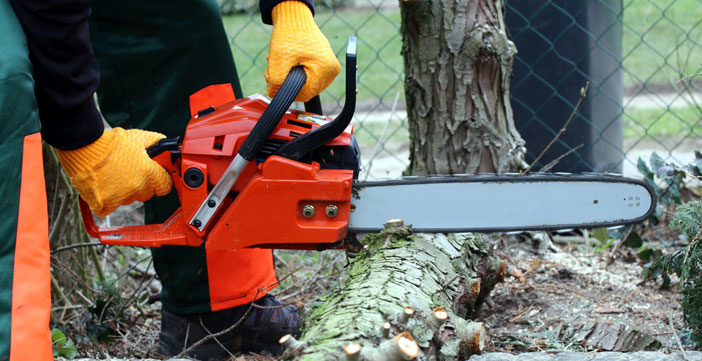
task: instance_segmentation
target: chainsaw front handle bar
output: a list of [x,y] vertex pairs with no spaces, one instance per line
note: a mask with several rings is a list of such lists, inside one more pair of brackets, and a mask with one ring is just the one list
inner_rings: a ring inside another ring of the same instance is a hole
[[320,115],[323,115],[321,100],[319,96],[319,95],[312,97],[309,101],[308,101],[304,103],[305,111],[308,112]]
[[268,138],[291,105],[306,81],[306,75],[303,66],[295,66],[289,73],[286,79],[264,112],[239,149],[238,154],[248,161],[254,160],[256,155],[263,144]]
[[356,88],[357,63],[356,54],[356,37],[350,37],[347,48],[346,59],[346,97],[344,106],[339,116],[332,121],[310,132],[306,133],[287,143],[278,150],[275,155],[294,160],[298,160],[310,152],[337,137],[347,128],[352,119],[355,110],[357,89]]

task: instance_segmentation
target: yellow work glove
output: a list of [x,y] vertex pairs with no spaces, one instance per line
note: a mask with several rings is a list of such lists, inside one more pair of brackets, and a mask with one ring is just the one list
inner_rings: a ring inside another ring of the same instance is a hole
[[297,101],[307,101],[320,93],[329,86],[340,70],[340,65],[327,39],[314,22],[312,12],[303,2],[295,1],[284,1],[275,6],[272,11],[273,30],[269,44],[268,67],[264,75],[268,85],[268,95],[272,97],[276,94],[291,69],[299,64],[303,66],[307,76],[307,81],[296,98]]
[[56,150],[60,162],[73,185],[95,214],[104,217],[119,207],[137,201],[145,201],[156,195],[164,195],[169,193],[171,188],[171,179],[167,171],[149,157],[145,150],[166,136],[159,133],[135,129],[125,130],[121,128],[115,128],[111,130],[106,130],[98,140],[84,147],[74,150]]

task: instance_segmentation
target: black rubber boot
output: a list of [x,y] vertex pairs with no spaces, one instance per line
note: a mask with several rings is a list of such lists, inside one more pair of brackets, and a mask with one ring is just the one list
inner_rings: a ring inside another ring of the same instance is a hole
[[[215,360],[228,359],[230,354],[254,352],[259,353],[280,354],[283,350],[278,341],[283,335],[290,334],[299,337],[301,322],[296,305],[284,306],[271,295],[267,295],[255,302],[256,305],[270,308],[259,308],[253,307],[248,316],[233,330],[217,338],[220,344],[213,339],[206,342],[196,348],[187,355],[200,360]],[[170,357],[176,355],[210,334],[214,334],[227,329],[239,321],[249,308],[248,304],[229,309],[208,313],[185,315],[178,315],[162,309],[162,323],[159,338],[159,352],[164,356]],[[226,347],[229,352],[225,351],[222,347]]]

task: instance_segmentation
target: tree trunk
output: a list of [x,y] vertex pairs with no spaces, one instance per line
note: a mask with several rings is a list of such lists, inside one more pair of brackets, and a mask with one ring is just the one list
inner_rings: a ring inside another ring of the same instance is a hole
[[465,0],[461,1],[439,0],[430,1],[410,0],[400,2],[402,16],[403,52],[405,67],[405,89],[411,139],[409,175],[512,172],[524,169],[524,142],[514,126],[509,97],[509,81],[516,48],[506,35],[503,14],[502,0]]
[[304,333],[299,341],[289,338],[282,340],[288,349],[285,355],[286,359],[305,360],[407,360],[416,358],[422,360],[448,360],[465,359],[472,354],[480,352],[486,343],[485,327],[480,323],[468,321],[474,310],[482,304],[496,283],[502,280],[506,271],[506,264],[492,256],[480,235],[463,234],[458,235],[412,234],[410,229],[395,221],[382,232],[368,236],[362,241],[366,245],[354,258],[350,258],[346,277],[335,290],[323,298],[323,304],[313,307],[305,319]]

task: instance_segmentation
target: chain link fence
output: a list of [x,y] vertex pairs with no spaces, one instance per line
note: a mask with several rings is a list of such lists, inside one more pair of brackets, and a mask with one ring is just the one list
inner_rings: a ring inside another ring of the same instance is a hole
[[[702,149],[702,74],[702,4],[702,0],[506,0],[506,23],[519,52],[515,60],[511,91],[516,124],[527,142],[527,161],[534,159],[562,127],[573,108],[586,81],[591,83],[587,98],[568,130],[542,160],[544,164],[569,152],[560,162],[556,171],[613,171],[635,176],[637,160],[656,152],[668,161],[682,165],[694,161],[694,150]],[[401,53],[400,15],[397,0],[336,0],[317,2],[316,21],[343,63],[347,36],[357,36],[359,60],[358,106],[354,122],[363,157],[362,179],[394,178],[400,176],[408,163],[409,141],[403,89],[403,64]],[[222,0],[221,6],[245,94],[265,93],[264,71],[271,27],[263,25],[257,12],[257,0]],[[327,114],[337,114],[343,105],[344,79],[342,74],[321,97]]]

